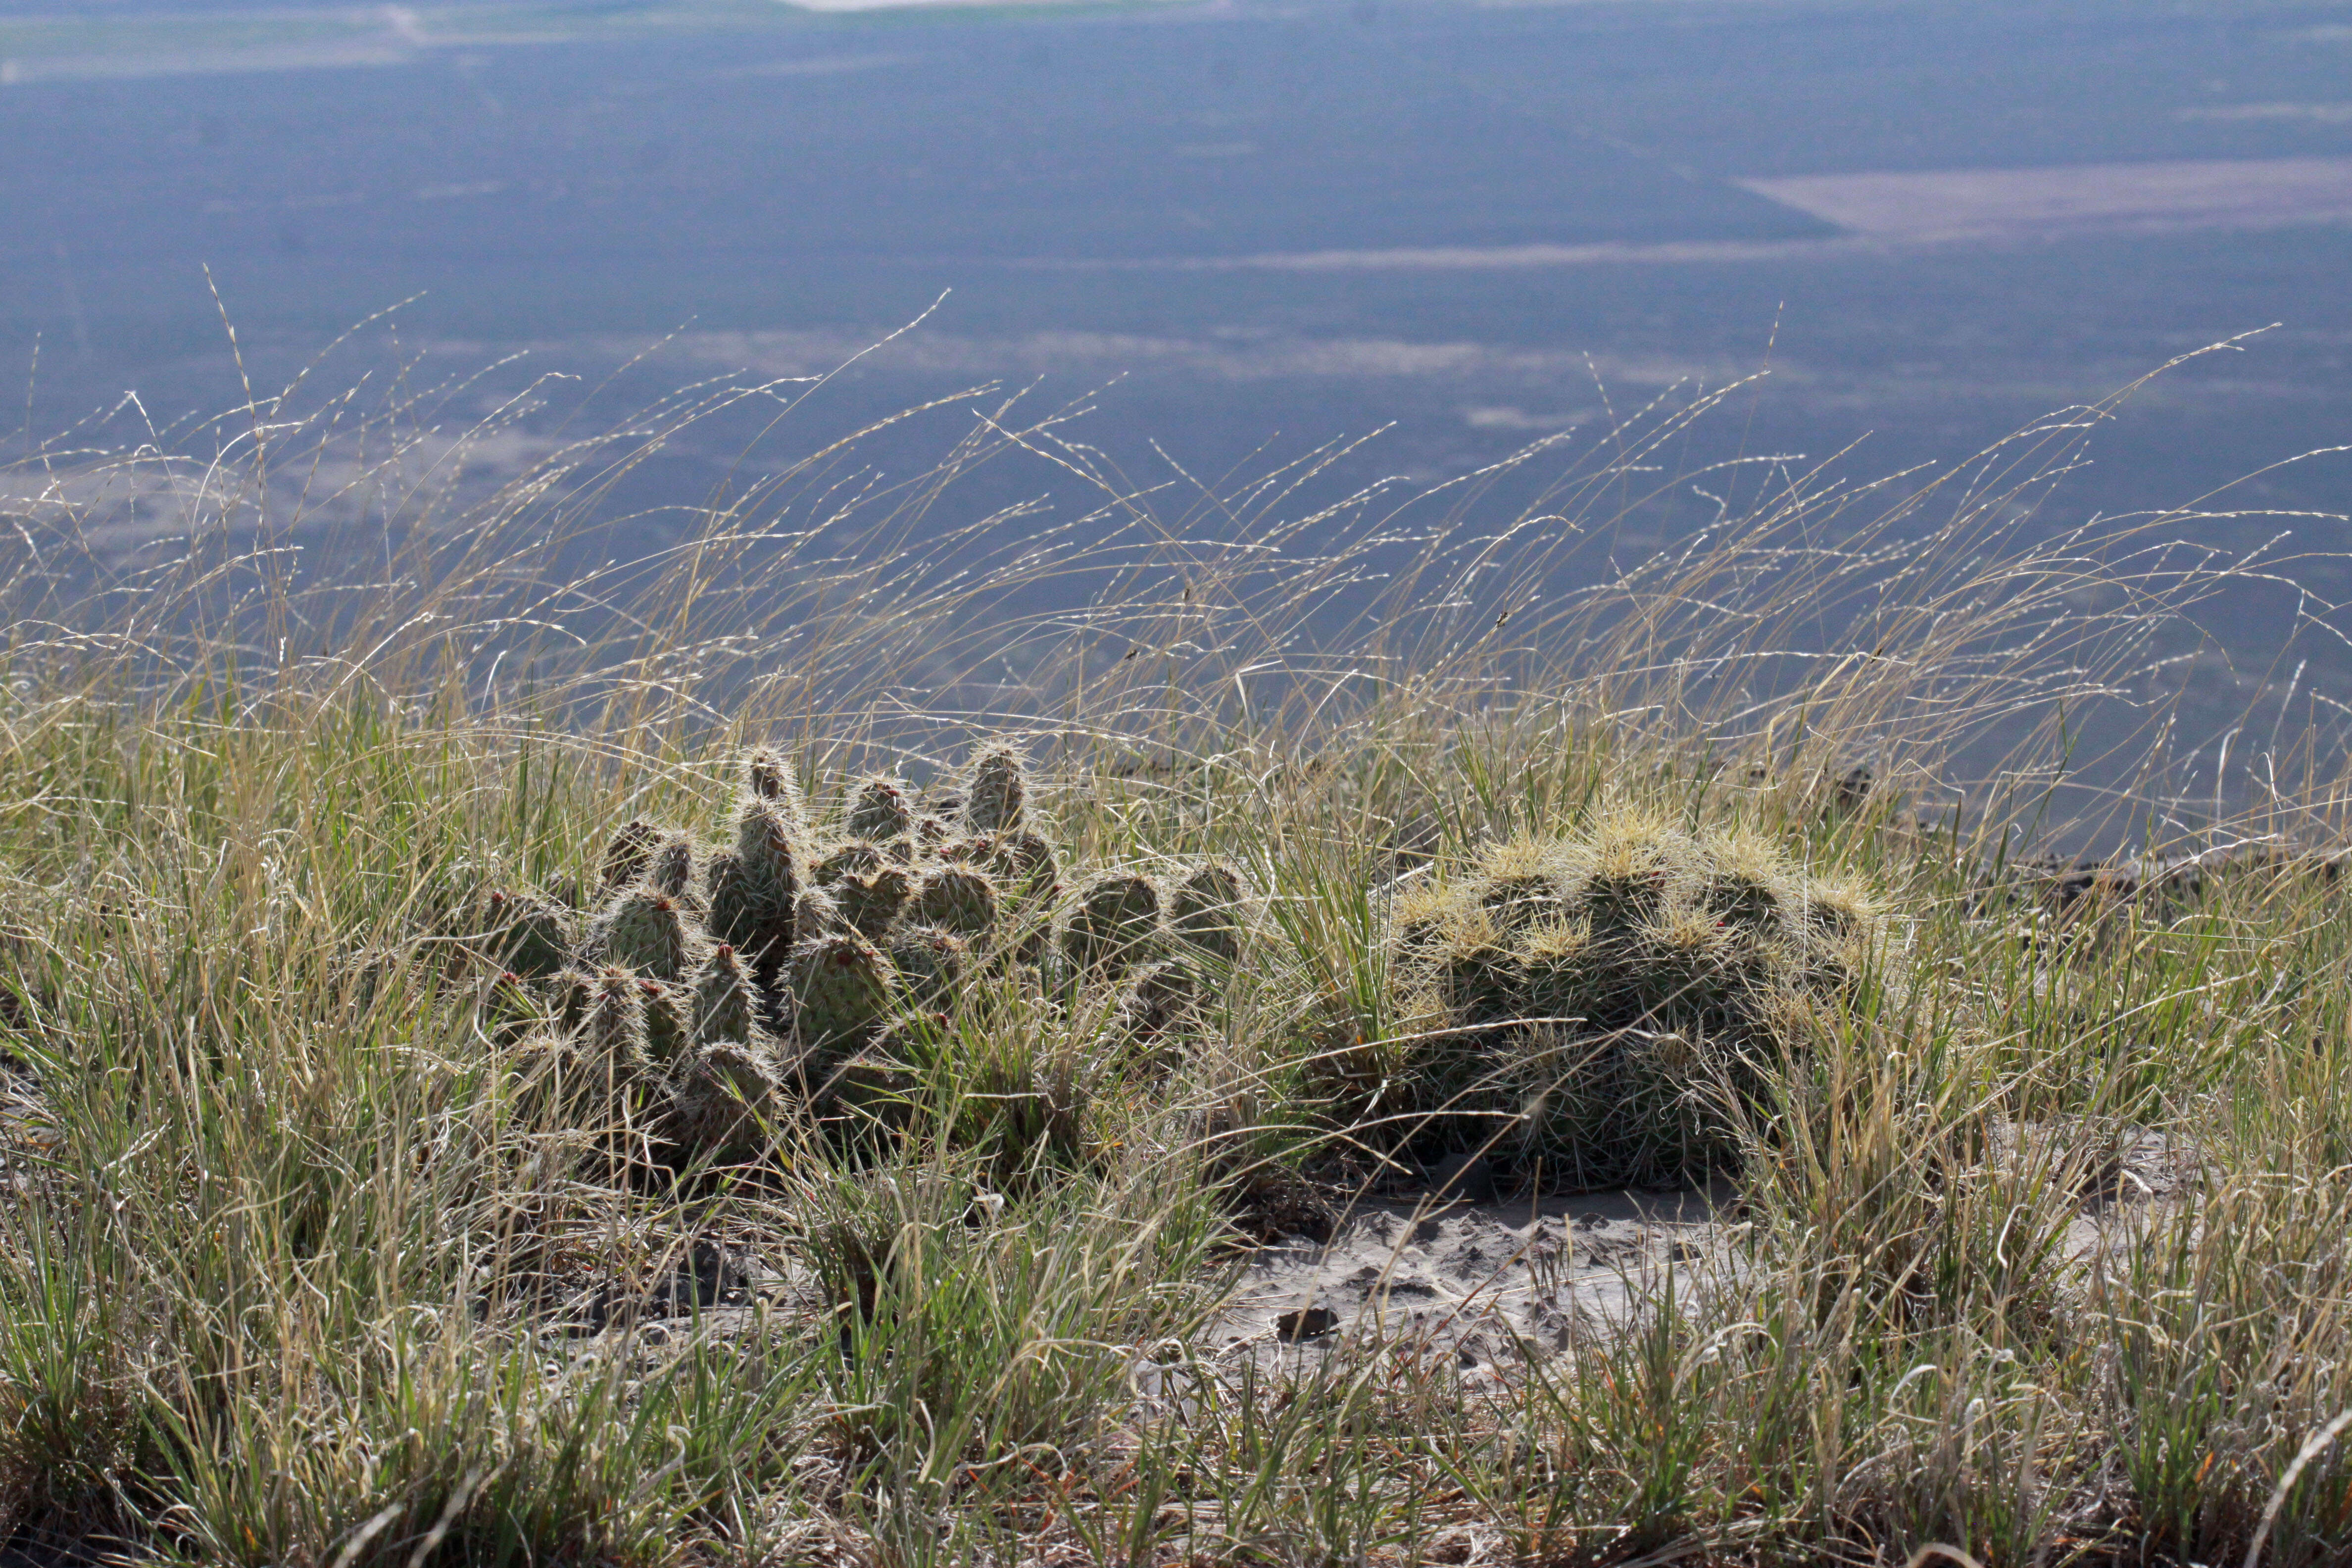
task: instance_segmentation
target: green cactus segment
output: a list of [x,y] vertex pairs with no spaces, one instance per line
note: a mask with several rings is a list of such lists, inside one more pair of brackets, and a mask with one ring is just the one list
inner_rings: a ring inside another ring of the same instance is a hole
[[694,990],[694,1037],[697,1043],[705,1046],[722,1041],[748,1044],[754,1040],[759,1023],[760,1005],[755,977],[744,966],[733,947],[722,943],[715,949],[696,979]]
[[771,750],[762,749],[752,753],[747,763],[747,801],[769,805],[794,835],[804,833],[809,815],[789,760]]
[[1200,984],[1191,967],[1178,960],[1164,960],[1139,969],[1120,1001],[1118,1015],[1120,1023],[1136,1037],[1150,1041],[1188,1030],[1197,1021],[1201,1005]]
[[1001,835],[1017,832],[1025,825],[1027,786],[1020,756],[1011,746],[1000,745],[988,748],[975,759],[964,794],[963,816],[967,830],[971,834]]
[[565,969],[554,978],[551,987],[551,1007],[556,1032],[564,1038],[575,1037],[583,1031],[596,991],[596,979],[590,974],[578,969]]
[[836,882],[830,889],[840,909],[842,919],[853,929],[870,941],[880,942],[909,899],[911,886],[908,872],[896,866],[887,866],[867,876],[853,877]]
[[804,942],[817,936],[847,931],[851,929],[843,916],[838,900],[824,889],[811,887],[803,889],[793,904],[793,925],[797,941]]
[[888,1016],[893,974],[888,959],[867,940],[853,931],[824,935],[803,942],[793,955],[792,987],[803,1044],[812,1051],[832,1053],[853,1048],[872,1036]]
[[615,831],[606,845],[601,863],[599,889],[602,895],[610,896],[634,884],[644,874],[652,853],[664,837],[659,828],[641,820],[632,820]]
[[913,893],[907,909],[907,917],[915,922],[968,935],[987,930],[998,917],[1000,900],[995,884],[985,873],[969,865],[950,864],[929,872]]
[[1007,883],[1033,896],[1049,893],[1060,880],[1060,865],[1051,846],[1036,833],[1024,831],[1010,835],[1003,839],[998,856]]
[[694,868],[694,852],[691,839],[682,835],[672,835],[665,837],[653,848],[644,873],[644,880],[649,889],[682,901],[688,898],[692,885]]
[[770,974],[785,961],[797,933],[793,909],[802,886],[798,857],[789,821],[776,804],[754,797],[747,800],[739,817],[736,847],[711,856],[706,868],[711,934],[719,941],[733,945],[761,973]]
[[1064,950],[1071,963],[1083,973],[1115,973],[1147,959],[1159,933],[1161,908],[1158,888],[1148,879],[1136,874],[1104,874],[1088,885],[1077,908],[1071,914],[1064,932]]
[[650,1061],[642,994],[635,977],[618,968],[607,968],[595,976],[581,1033],[582,1050],[591,1066],[609,1076],[616,1087],[633,1081],[646,1070]]
[[778,1079],[763,1052],[738,1041],[720,1041],[702,1046],[690,1056],[674,1079],[669,1099],[669,1135],[691,1156],[723,1163],[738,1163],[759,1157],[767,1144],[767,1129],[782,1109]]
[[526,894],[494,892],[488,898],[488,951],[502,968],[528,979],[541,979],[559,973],[571,962],[577,940],[570,912],[551,901]]
[[908,1000],[919,1007],[940,1010],[951,1005],[970,977],[972,963],[968,943],[953,931],[929,925],[902,926],[893,937],[888,953]]
[[657,1067],[676,1062],[691,1052],[693,1046],[693,996],[685,986],[642,979],[639,983],[645,1022],[645,1047],[647,1058]]
[[598,945],[605,962],[667,983],[681,980],[694,965],[693,942],[684,912],[677,900],[667,895],[640,888],[623,893],[601,921]]
[[861,783],[852,799],[845,825],[849,837],[891,847],[910,839],[915,818],[904,782],[877,776]]
[[1248,888],[1237,869],[1221,860],[1200,864],[1177,885],[1171,901],[1171,921],[1178,937],[1197,951],[1230,966],[1240,961],[1245,933]]
[[860,839],[853,839],[838,844],[817,859],[810,879],[817,887],[831,889],[847,879],[872,875],[890,864],[890,858],[877,845]]

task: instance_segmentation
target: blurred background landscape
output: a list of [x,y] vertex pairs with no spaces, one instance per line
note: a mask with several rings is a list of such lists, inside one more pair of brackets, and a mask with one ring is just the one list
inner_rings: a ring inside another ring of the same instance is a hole
[[[770,431],[772,407],[681,431],[617,501],[656,541],[663,501],[710,496],[765,461],[759,440],[800,451],[901,408],[982,386],[864,448],[877,468],[930,457],[1015,389],[1028,410],[1084,409],[1064,433],[1133,483],[1221,483],[1367,435],[1309,489],[1328,495],[1385,478],[1439,484],[1550,437],[1571,462],[1633,411],[1768,372],[1680,438],[1665,469],[1762,457],[1611,516],[1604,552],[1664,549],[1780,472],[1938,473],[2051,410],[2094,403],[2190,350],[2267,328],[2159,377],[2092,432],[2089,458],[2030,520],[2040,531],[2185,506],[2168,532],[2226,551],[2263,547],[2313,593],[2253,584],[2209,607],[2213,645],[2172,669],[2219,716],[2308,661],[2305,692],[2352,674],[2336,626],[2352,460],[2318,452],[2352,437],[2352,5],[2273,0],[1687,0],[1490,5],[1418,0],[869,6],[863,1],[257,6],[215,0],[0,4],[0,342],[19,444],[225,439],[211,417],[309,372],[311,394],[402,387],[452,428],[528,397],[498,442],[467,449],[470,483],[696,380],[821,375],[919,318]],[[974,510],[1066,484],[1045,466],[976,479]]]

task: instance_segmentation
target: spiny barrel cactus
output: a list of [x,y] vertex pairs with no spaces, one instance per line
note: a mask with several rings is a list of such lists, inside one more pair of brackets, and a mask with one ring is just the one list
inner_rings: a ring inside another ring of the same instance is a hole
[[853,795],[844,826],[849,838],[867,841],[898,851],[909,851],[914,816],[904,781],[876,776],[861,783]]
[[791,979],[797,1023],[805,1048],[828,1056],[856,1047],[880,1027],[889,1012],[892,974],[888,960],[872,942],[853,931],[822,935],[803,942],[793,956]]
[[1697,834],[1630,816],[1585,837],[1519,841],[1489,850],[1465,876],[1399,896],[1391,938],[1401,1010],[1422,1038],[1381,1075],[1396,1103],[1370,1108],[1409,1126],[1415,1108],[1428,1110],[1423,1139],[1485,1144],[1498,1125],[1517,1129],[1503,1152],[1543,1161],[1549,1178],[1569,1185],[1690,1177],[1724,1163],[1734,1147],[1721,1108],[1725,1088],[1753,1101],[1763,1092],[1759,1066],[1801,1052],[1809,1025],[1859,984],[1884,921],[1874,903],[1854,889],[1811,876],[1761,840],[1730,834]]
[[558,904],[529,894],[495,891],[488,896],[488,930],[489,951],[503,968],[530,980],[558,974],[570,962],[577,941],[572,914]]
[[702,1045],[688,1058],[673,1079],[668,1102],[669,1136],[693,1157],[734,1163],[759,1156],[766,1142],[767,1128],[781,1113],[782,1097],[774,1068],[763,1051],[741,1041],[723,1040]]
[[914,922],[967,935],[985,931],[997,918],[1000,901],[996,885],[982,870],[969,865],[947,864],[926,873],[908,900],[905,917]]
[[1025,826],[1027,785],[1020,755],[1011,745],[1000,744],[984,749],[973,762],[963,796],[963,821],[969,833],[1002,836],[1018,831]]
[[608,841],[603,855],[600,871],[600,895],[608,897],[632,885],[643,876],[654,849],[660,844],[663,836],[659,828],[643,820],[633,819],[615,831]]
[[1114,973],[1146,960],[1158,936],[1161,914],[1160,894],[1149,878],[1127,873],[1106,873],[1089,884],[1069,917],[1063,934],[1064,951],[1073,966],[1083,973]]
[[593,945],[605,962],[667,983],[680,980],[689,973],[697,960],[695,933],[681,905],[672,897],[640,887],[622,893],[598,921]]
[[1171,901],[1171,923],[1178,938],[1194,949],[1229,966],[1239,962],[1246,927],[1247,887],[1238,870],[1223,861],[1212,860],[1197,866],[1176,885]]

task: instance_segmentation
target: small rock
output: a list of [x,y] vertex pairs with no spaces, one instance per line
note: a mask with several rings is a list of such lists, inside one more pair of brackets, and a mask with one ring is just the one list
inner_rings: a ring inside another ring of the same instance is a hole
[[1328,1308],[1311,1307],[1283,1313],[1274,1321],[1277,1336],[1287,1342],[1297,1342],[1328,1334],[1339,1325],[1339,1314]]

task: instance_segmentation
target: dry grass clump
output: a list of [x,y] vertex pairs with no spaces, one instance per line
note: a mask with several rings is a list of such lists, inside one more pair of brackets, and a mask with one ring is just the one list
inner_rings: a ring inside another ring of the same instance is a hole
[[[408,461],[399,418],[348,432],[265,398],[212,459],[49,454],[19,473],[0,543],[8,641],[0,710],[0,1515],[14,1544],[285,1568],[738,1563],[1903,1563],[1934,1546],[2006,1566],[2348,1559],[2352,909],[2325,876],[2218,876],[2190,900],[2094,888],[2099,941],[2026,941],[1984,877],[2053,821],[2094,837],[2127,814],[2210,864],[2233,842],[2343,844],[2346,795],[2325,733],[2262,756],[2260,812],[2201,814],[2158,748],[2069,792],[2084,720],[2168,653],[2184,604],[2242,581],[2234,564],[2153,552],[2147,527],[2024,536],[2035,481],[2096,409],[2025,434],[1963,474],[1884,499],[1776,467],[1692,473],[1675,455],[1710,399],[1651,411],[1590,459],[1554,443],[1525,455],[1526,515],[1488,520],[1496,482],[1308,504],[1331,453],[1235,494],[1143,494],[993,400],[937,471],[892,480],[818,443],[635,561],[584,529],[597,499],[696,418],[800,390],[719,386],[646,414],[645,445],[572,447],[468,514],[369,512],[395,483],[329,498],[366,521],[346,536],[288,510],[356,444]],[[1643,1278],[1636,1310],[1484,1357],[1356,1325],[1307,1346],[1230,1345],[1215,1317],[1247,1237],[1230,1195],[1341,1166],[1350,1141],[1397,1157],[1492,1145],[1543,1185],[1719,1173],[1737,1198],[1715,1252]],[[966,470],[1040,455],[1092,486],[1077,514],[938,524]],[[1619,521],[1678,529],[1675,547],[1600,579],[1550,546]],[[182,531],[138,557],[106,554],[111,526],[165,510]],[[2147,1144],[2178,1152],[2170,1177],[2116,1156]]]
[[1392,977],[1411,1032],[1384,1066],[1381,1092],[1349,1110],[1360,1122],[1384,1122],[1423,1155],[1478,1147],[1529,1176],[1569,1187],[1682,1182],[1737,1167],[1744,1121],[1770,1114],[1769,1089],[1874,973],[1885,929],[1884,907],[1851,880],[1813,876],[1756,833],[1683,829],[1635,813],[1609,813],[1585,833],[1490,845],[1464,871],[1398,892],[1392,914]]

